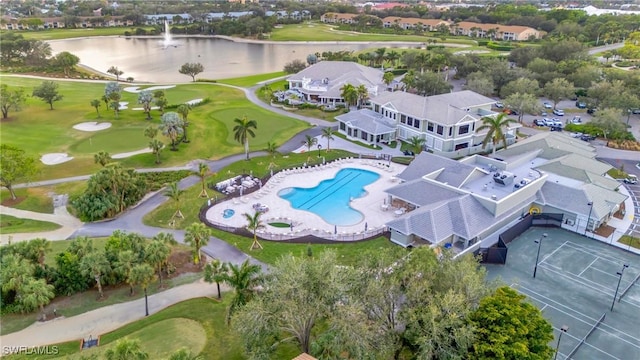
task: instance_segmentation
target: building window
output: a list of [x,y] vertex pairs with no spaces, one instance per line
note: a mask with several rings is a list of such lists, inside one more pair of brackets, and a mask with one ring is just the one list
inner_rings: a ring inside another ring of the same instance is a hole
[[439,125],[438,124],[436,133],[440,135],[443,135],[444,133],[444,127],[441,125]]
[[420,120],[416,119],[414,119],[413,127],[419,129],[420,129]]
[[450,138],[453,134],[453,127],[449,127],[449,136]]
[[462,125],[464,126],[460,126],[458,130],[458,134],[461,135],[469,133],[470,127],[469,125]]
[[406,115],[402,114],[400,120],[401,123],[405,124],[406,122]]
[[340,122],[340,130],[344,130],[343,131],[347,128],[346,127],[345,123]]
[[428,122],[427,129],[430,132],[434,132],[434,124],[430,122]]
[[413,120],[410,116],[407,120],[407,124],[408,126],[412,126],[413,124]]
[[360,131],[360,135],[361,139],[366,140],[364,141],[369,141],[368,137],[368,133],[364,132],[365,131]]

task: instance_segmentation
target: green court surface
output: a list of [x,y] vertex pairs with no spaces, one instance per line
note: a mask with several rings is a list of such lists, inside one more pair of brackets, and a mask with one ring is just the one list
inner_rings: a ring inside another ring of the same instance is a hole
[[[557,228],[532,227],[508,245],[506,265],[486,265],[490,279],[499,278],[526,296],[543,311],[544,316],[553,323],[555,338],[551,345],[556,348],[561,326],[569,326],[568,332],[562,334],[557,359],[574,359],[579,360],[640,359],[640,265],[640,256],[606,244]],[[542,233],[547,233],[547,237],[542,240],[536,278],[533,278],[538,245],[535,241],[542,238]],[[613,312],[611,308],[618,282],[621,278],[620,284]],[[624,263],[630,266],[622,271]]]

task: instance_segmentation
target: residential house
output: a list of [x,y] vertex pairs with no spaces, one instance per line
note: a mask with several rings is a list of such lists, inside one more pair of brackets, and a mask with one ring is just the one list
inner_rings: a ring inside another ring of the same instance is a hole
[[348,24],[355,23],[355,18],[361,15],[357,14],[337,13],[333,13],[329,12],[331,13],[326,13],[321,16],[320,20],[324,23],[329,23]]
[[436,31],[439,26],[442,25],[449,27],[450,23],[446,21],[438,19],[405,18],[392,16],[382,19],[384,28],[390,28],[396,25],[405,30],[417,29],[424,31]]
[[414,160],[398,177],[403,182],[386,190],[389,196],[387,203],[398,209],[398,218],[386,223],[391,233],[391,241],[404,246],[420,244],[452,246],[458,250],[470,247],[512,222],[530,212],[538,212],[562,214],[564,218],[563,228],[581,233],[587,228],[592,230],[604,223],[619,209],[626,196],[616,191],[619,183],[603,176],[611,166],[595,160],[595,150],[587,144],[558,133],[540,133],[499,152],[493,157],[474,155],[457,161],[426,152],[419,154]]
[[153,25],[164,24],[165,20],[169,25],[176,24],[187,24],[193,21],[192,16],[186,13],[180,14],[174,14],[167,13],[163,14],[144,15],[145,19],[145,25]]
[[464,35],[485,38],[497,39],[507,41],[524,41],[532,39],[540,39],[546,32],[523,26],[492,24],[486,24],[462,21],[462,22],[454,23],[450,24],[451,33],[455,35]]
[[289,91],[298,92],[305,101],[314,103],[335,105],[344,103],[342,96],[342,87],[348,83],[356,87],[364,85],[366,88],[370,97],[375,97],[384,86],[382,79],[383,73],[381,70],[361,65],[355,62],[333,61],[321,61],[287,78],[289,85]]

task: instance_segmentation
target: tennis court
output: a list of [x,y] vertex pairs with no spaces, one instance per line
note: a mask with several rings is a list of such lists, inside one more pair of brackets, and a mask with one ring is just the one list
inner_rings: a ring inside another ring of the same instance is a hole
[[[595,359],[599,360],[618,359],[640,359],[640,256],[625,251],[562,229],[532,227],[508,245],[508,257],[505,265],[487,265],[489,278],[501,278],[504,282],[525,295],[543,311],[544,316],[553,323],[555,338],[551,346],[556,347],[561,326],[568,325],[568,331],[562,334],[557,359]],[[533,276],[538,245],[535,241],[541,239],[540,254],[535,279]],[[620,284],[613,311],[610,311],[620,277]],[[623,270],[624,263],[630,266]],[[543,233],[547,234],[547,238],[542,238]],[[623,273],[621,278],[617,273]]]

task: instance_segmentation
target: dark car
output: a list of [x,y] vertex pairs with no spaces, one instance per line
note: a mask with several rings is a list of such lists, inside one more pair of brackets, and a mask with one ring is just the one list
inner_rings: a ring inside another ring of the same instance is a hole
[[562,127],[563,126],[552,126],[551,128],[550,126],[550,131],[556,131],[561,132],[563,130]]
[[596,140],[595,139],[596,137],[592,135],[587,134],[583,134],[580,138],[581,140],[589,142],[588,141]]
[[587,111],[588,114],[593,114],[591,115],[595,114],[595,113],[597,109],[593,108],[589,108]]
[[581,101],[576,101],[575,106],[580,109],[583,109],[587,107],[586,103]]

